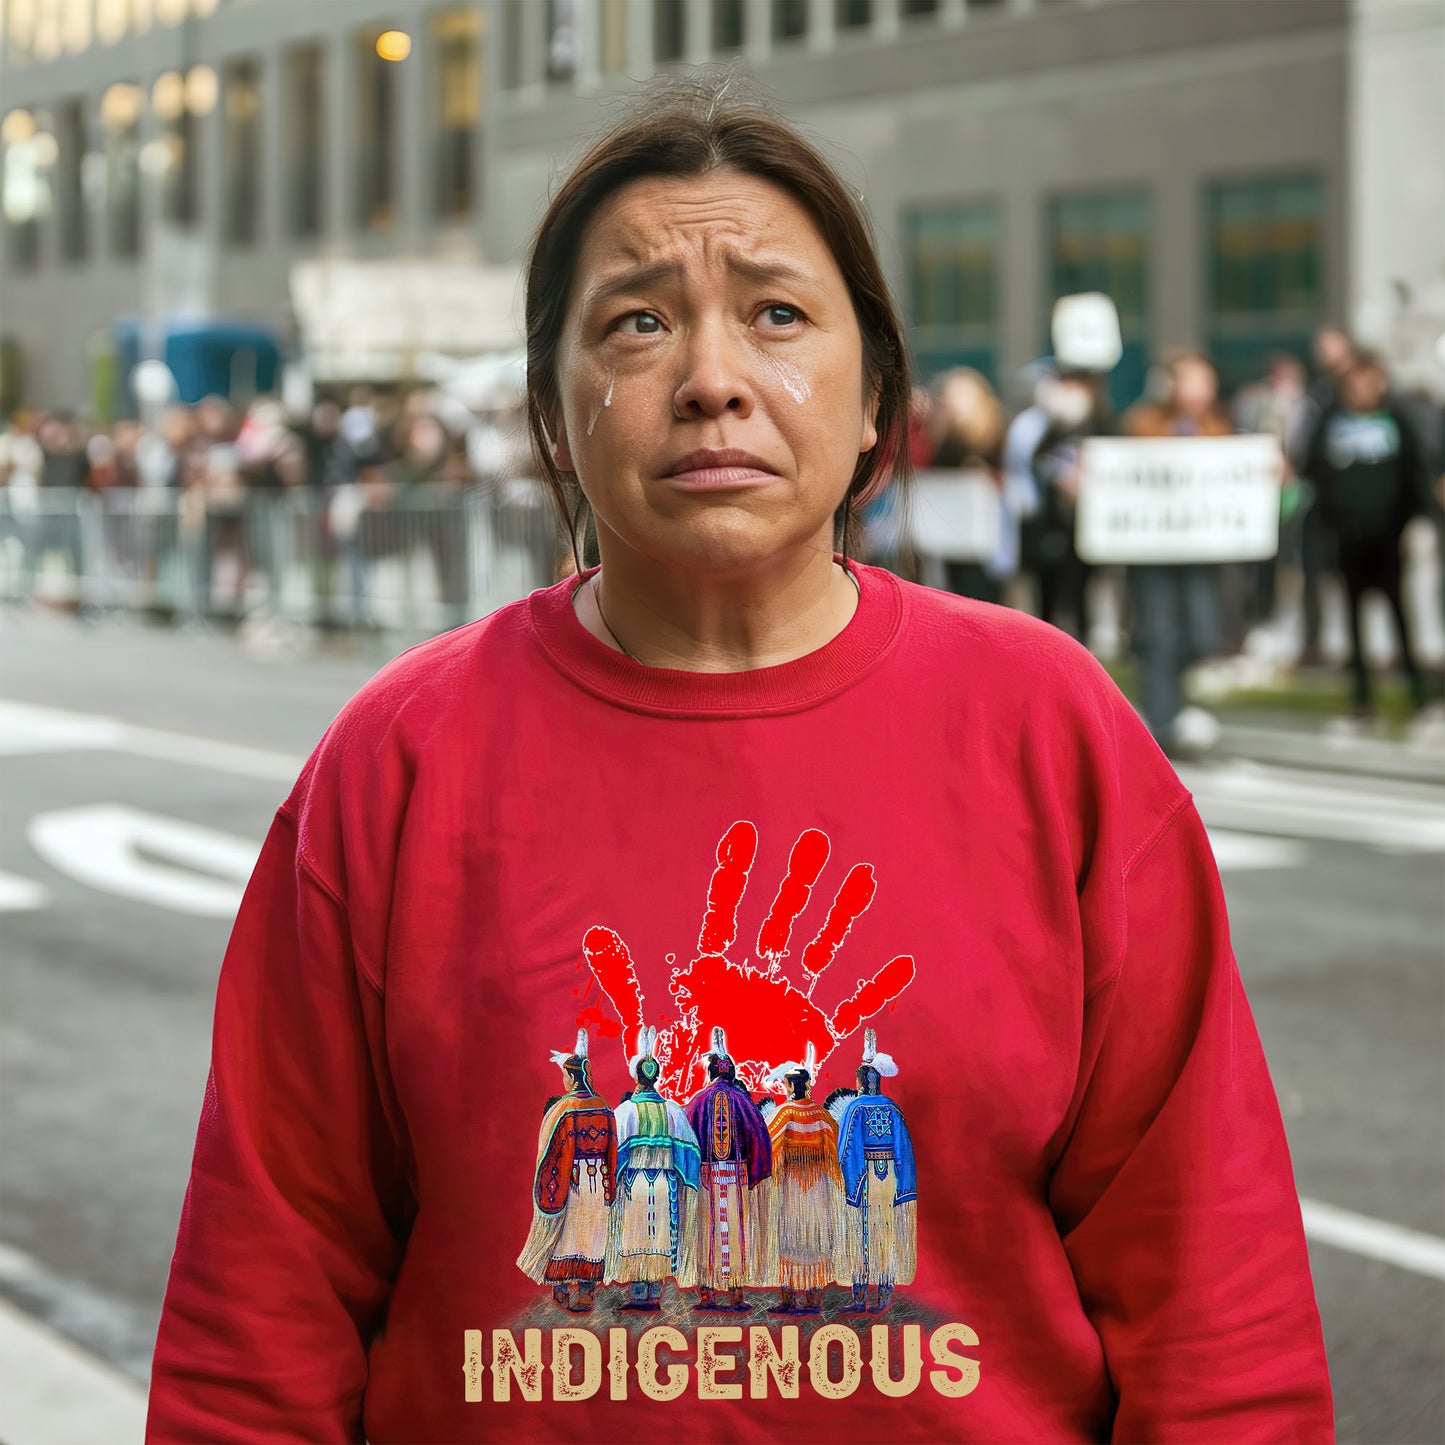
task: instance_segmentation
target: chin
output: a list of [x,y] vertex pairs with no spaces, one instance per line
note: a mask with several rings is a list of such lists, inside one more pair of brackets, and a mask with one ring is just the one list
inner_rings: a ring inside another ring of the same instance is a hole
[[800,529],[793,519],[766,524],[757,518],[720,518],[692,519],[685,525],[676,524],[653,532],[639,549],[661,562],[706,573],[730,573],[765,566],[790,553],[801,553],[813,546],[822,526]]

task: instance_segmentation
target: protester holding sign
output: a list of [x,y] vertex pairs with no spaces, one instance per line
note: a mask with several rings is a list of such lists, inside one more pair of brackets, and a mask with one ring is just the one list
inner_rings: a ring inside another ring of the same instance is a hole
[[[1142,711],[1150,730],[1168,755],[1210,742],[1216,724],[1206,715],[1185,714],[1181,678],[1188,667],[1217,651],[1219,635],[1219,567],[1217,563],[1141,563],[1128,568],[1128,582],[1133,614],[1132,638],[1141,669]],[[1231,424],[1218,406],[1218,376],[1210,360],[1199,352],[1180,352],[1167,363],[1168,392],[1162,403],[1141,403],[1125,414],[1121,426],[1126,435],[1141,437],[1217,437],[1231,434]]]

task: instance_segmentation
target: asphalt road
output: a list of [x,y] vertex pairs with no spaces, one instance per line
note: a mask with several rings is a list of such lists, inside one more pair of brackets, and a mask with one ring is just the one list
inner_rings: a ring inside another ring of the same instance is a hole
[[[299,761],[381,657],[256,658],[225,637],[164,632],[121,621],[86,629],[65,619],[29,613],[0,622],[0,906],[4,967],[0,1001],[0,1297],[144,1382],[207,1068],[213,989],[241,880]],[[1237,762],[1188,772],[1223,866],[1236,949],[1287,1119],[1301,1196],[1347,1214],[1316,1213],[1311,1252],[1333,1370],[1341,1441],[1436,1444],[1445,1437],[1445,1129],[1445,889],[1445,789],[1336,772]]]

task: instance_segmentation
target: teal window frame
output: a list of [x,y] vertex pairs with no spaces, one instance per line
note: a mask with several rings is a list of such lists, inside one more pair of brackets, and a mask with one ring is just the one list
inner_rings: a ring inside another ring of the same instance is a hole
[[[901,231],[906,272],[909,331],[916,363],[923,379],[930,380],[956,365],[976,368],[996,386],[1001,301],[1002,209],[996,197],[965,197],[911,202],[903,209]],[[946,273],[926,281],[922,255],[925,244],[947,248],[952,228],[954,245],[987,250],[987,261],[970,276],[968,266],[959,266],[951,279]]]
[[[1314,333],[1325,320],[1328,291],[1327,193],[1324,175],[1317,169],[1297,168],[1258,174],[1214,178],[1204,181],[1201,197],[1204,310],[1206,343],[1228,390],[1263,376],[1272,353],[1289,352],[1308,362]],[[1238,252],[1232,256],[1224,244],[1224,226],[1255,232],[1256,246],[1250,250],[1247,233],[1237,238]]]
[[[1149,364],[1152,308],[1152,257],[1154,237],[1153,197],[1147,185],[1127,185],[1087,191],[1059,192],[1044,199],[1044,350],[1052,352],[1051,324],[1053,305],[1061,296],[1095,290],[1110,296],[1118,310],[1123,354],[1109,379],[1111,402],[1120,412],[1144,394]],[[1080,255],[1061,257],[1061,241],[1067,234],[1081,238]],[[1124,241],[1139,241],[1139,263],[1126,263]]]

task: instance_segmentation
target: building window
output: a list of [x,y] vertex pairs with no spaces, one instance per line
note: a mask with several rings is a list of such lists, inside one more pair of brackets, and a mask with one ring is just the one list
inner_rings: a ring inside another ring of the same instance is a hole
[[741,50],[744,40],[744,9],[743,0],[712,0],[712,48],[715,53],[723,53]]
[[628,67],[628,0],[600,0],[599,12],[600,68],[604,73],[613,74],[625,72]]
[[433,23],[437,55],[435,163],[435,213],[442,220],[468,216],[475,203],[474,167],[476,142],[480,120],[481,87],[480,42],[481,16],[476,10],[458,10],[440,14]]
[[653,50],[655,63],[666,63],[680,61],[684,55],[686,14],[683,0],[653,0]]
[[1208,344],[1227,387],[1240,384],[1262,374],[1269,353],[1286,350],[1306,357],[1313,332],[1324,317],[1322,187],[1318,176],[1297,174],[1209,185],[1206,202],[1208,237]]
[[395,150],[397,113],[395,64],[377,54],[377,42],[383,30],[366,30],[356,36],[355,136],[356,140],[354,219],[359,229],[388,230],[395,224]]
[[284,59],[287,91],[286,118],[287,231],[294,238],[313,238],[322,233],[325,201],[324,160],[324,58],[320,45],[307,45],[293,48]]
[[261,88],[259,63],[253,57],[229,62],[223,72],[222,93],[224,204],[223,215],[223,236],[227,242],[239,245],[253,244],[259,237],[261,162]]
[[836,0],[835,17],[835,25],[839,30],[865,28],[872,24],[872,0]]
[[118,81],[108,88],[102,101],[101,115],[106,163],[106,198],[108,249],[111,256],[126,259],[138,257],[140,246],[140,118],[144,104],[144,94],[138,86]]
[[937,0],[902,0],[901,13],[905,19],[911,19],[931,15],[937,12]]
[[549,81],[564,82],[573,79],[577,67],[579,34],[577,22],[577,0],[547,0],[546,39],[546,74]]
[[808,29],[808,0],[773,0],[772,13],[772,33],[775,40],[784,42],[805,37]]
[[1137,400],[1144,390],[1148,359],[1148,277],[1151,212],[1149,197],[1141,191],[1057,197],[1048,204],[1049,314],[1045,316],[1046,332],[1054,299],[1079,292],[1101,292],[1112,298],[1119,315],[1123,355],[1110,380],[1113,403],[1121,408]]
[[64,261],[72,264],[85,261],[89,252],[89,232],[84,181],[88,136],[85,102],[77,98],[60,103],[57,118],[57,191],[60,257]]
[[968,365],[994,379],[998,313],[998,267],[999,213],[990,201],[918,205],[905,212],[903,228],[911,326],[915,353],[922,372],[931,377],[953,366]]
[[151,107],[160,125],[158,154],[163,164],[157,172],[161,189],[161,215],[166,222],[180,226],[191,226],[196,221],[198,209],[196,150],[196,128],[193,115],[186,101],[186,81],[179,71],[166,71],[152,85]]

